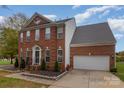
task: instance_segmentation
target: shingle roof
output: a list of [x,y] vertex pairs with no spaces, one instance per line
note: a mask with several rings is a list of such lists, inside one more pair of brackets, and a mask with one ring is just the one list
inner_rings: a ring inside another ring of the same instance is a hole
[[82,26],[77,27],[72,39],[71,44],[105,44],[116,43],[116,41],[110,28],[107,22],[103,23],[94,24],[90,25]]
[[74,19],[72,18],[69,18],[65,19],[56,21],[56,23],[59,23],[68,21]]

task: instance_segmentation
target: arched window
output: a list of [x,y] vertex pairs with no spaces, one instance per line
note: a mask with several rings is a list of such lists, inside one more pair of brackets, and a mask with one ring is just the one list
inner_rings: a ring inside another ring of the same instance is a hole
[[35,50],[38,51],[41,49],[38,47],[36,47]]

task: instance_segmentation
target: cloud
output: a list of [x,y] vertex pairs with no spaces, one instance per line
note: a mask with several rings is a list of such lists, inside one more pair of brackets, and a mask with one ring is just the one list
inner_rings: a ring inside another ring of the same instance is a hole
[[110,9],[115,9],[116,10],[120,7],[118,6],[96,6],[98,7],[94,7],[86,9],[83,13],[76,14],[75,17],[77,24],[79,24],[86,20],[87,19],[98,13],[104,13]]
[[52,14],[50,15],[43,15],[46,17],[52,20],[54,20],[58,17],[57,16]]
[[108,18],[108,22],[112,30],[117,31],[124,32],[124,18],[118,17],[120,18]]
[[115,38],[118,39],[120,39],[124,37],[124,35],[122,34],[115,34]]
[[80,5],[75,5],[71,7],[73,8],[71,9],[75,9],[80,7]]
[[3,23],[5,18],[4,16],[0,16],[0,23]]
[[109,14],[110,12],[110,10],[107,10],[98,17],[101,18]]

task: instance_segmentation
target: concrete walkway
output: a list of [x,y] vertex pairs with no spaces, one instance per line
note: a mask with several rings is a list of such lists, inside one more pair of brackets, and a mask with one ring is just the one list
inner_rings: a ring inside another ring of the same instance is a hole
[[124,87],[124,83],[117,77],[109,72],[99,71],[95,71],[79,70],[74,70],[72,71],[56,82],[49,87],[52,88],[56,88],[60,87],[67,88],[106,88],[113,87],[117,87],[119,88]]
[[39,83],[50,85],[51,85],[56,82],[54,80],[50,80],[38,78],[32,77],[21,75],[23,72],[20,73],[17,73],[6,75],[6,77],[16,78],[20,79],[24,79],[25,80],[34,82]]
[[11,65],[0,65],[0,69],[3,70],[16,71],[16,70],[13,64],[9,64]]
[[8,75],[5,77],[10,77],[22,79],[35,82],[39,83],[46,84],[50,85],[50,88],[107,88],[111,87],[109,88],[113,87],[112,88],[116,87],[120,88],[124,87],[124,83],[117,77],[111,73],[109,72],[100,71],[96,71],[80,70],[72,70],[72,71],[68,73],[60,79],[56,81],[52,80],[43,79],[39,78],[37,78],[26,76],[21,75],[21,73],[17,73]]

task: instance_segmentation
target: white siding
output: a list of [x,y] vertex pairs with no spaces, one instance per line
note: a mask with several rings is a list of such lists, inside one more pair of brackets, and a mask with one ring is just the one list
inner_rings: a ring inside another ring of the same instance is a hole
[[76,24],[75,19],[71,19],[73,20],[68,20],[70,21],[65,22],[65,68],[67,64],[70,64],[70,44],[74,33],[76,29]]

